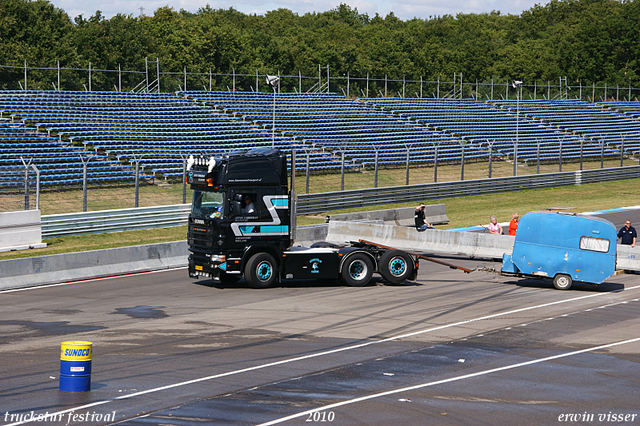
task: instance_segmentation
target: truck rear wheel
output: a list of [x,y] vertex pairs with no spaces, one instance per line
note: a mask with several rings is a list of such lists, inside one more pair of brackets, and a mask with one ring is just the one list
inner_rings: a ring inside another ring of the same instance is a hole
[[412,259],[408,254],[399,250],[389,250],[382,254],[379,261],[379,267],[380,273],[385,280],[395,284],[403,282],[411,276],[414,268]]
[[278,275],[278,267],[273,256],[267,253],[256,253],[250,258],[245,267],[244,277],[249,286],[253,288],[266,288],[272,286],[276,280]]
[[355,253],[348,257],[343,265],[341,273],[341,280],[349,286],[358,287],[368,284],[373,274],[373,263],[369,256],[363,253]]
[[570,288],[572,284],[572,279],[570,275],[562,274],[557,274],[554,278],[553,283],[555,288],[561,290],[566,290]]

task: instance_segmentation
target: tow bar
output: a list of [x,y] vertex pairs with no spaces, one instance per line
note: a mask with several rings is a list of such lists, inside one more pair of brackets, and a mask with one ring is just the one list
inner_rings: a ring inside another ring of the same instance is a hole
[[[439,260],[429,257],[415,253],[405,250],[401,250],[415,257],[419,259],[423,259],[428,261],[446,266],[452,269],[456,269],[464,271],[466,273],[470,273],[475,271],[461,266],[455,265]],[[360,238],[359,242],[365,244],[382,248],[388,250],[400,250],[395,248],[365,240],[361,239]]]

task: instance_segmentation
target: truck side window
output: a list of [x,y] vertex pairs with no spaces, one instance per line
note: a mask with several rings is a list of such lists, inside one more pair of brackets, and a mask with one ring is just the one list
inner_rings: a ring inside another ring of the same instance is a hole
[[256,212],[255,200],[256,198],[255,194],[244,194],[243,196],[242,213],[245,214],[255,214]]
[[253,215],[257,214],[255,199],[256,201],[256,193],[236,193],[233,198],[232,203],[232,211],[234,216]]

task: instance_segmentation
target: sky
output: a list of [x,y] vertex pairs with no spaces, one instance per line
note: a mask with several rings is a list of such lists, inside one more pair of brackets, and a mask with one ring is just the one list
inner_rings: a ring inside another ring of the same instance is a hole
[[96,2],[84,0],[51,0],[53,5],[65,11],[72,18],[82,14],[86,19],[95,14],[96,10],[100,10],[107,19],[119,13],[137,16],[141,14],[151,16],[158,7],[168,6],[177,11],[183,9],[194,13],[208,4],[214,9],[227,9],[231,7],[246,14],[264,15],[265,12],[281,8],[288,9],[300,15],[310,12],[324,12],[335,8],[341,3],[347,4],[362,14],[366,13],[372,18],[376,13],[383,17],[390,12],[402,20],[417,18],[426,19],[447,14],[454,16],[459,13],[478,13],[499,11],[503,14],[519,14],[537,4],[547,5],[548,0],[406,0],[399,1],[389,0],[240,0],[233,1],[223,0],[100,0]]

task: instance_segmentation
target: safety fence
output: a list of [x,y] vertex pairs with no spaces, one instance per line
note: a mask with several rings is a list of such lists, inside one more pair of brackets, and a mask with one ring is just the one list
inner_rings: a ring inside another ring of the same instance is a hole
[[485,179],[424,184],[324,193],[300,195],[298,199],[298,214],[314,214],[339,209],[411,202],[435,199],[485,194],[565,186],[616,180],[632,179],[640,177],[640,166],[576,171],[567,172]]
[[[480,100],[519,99],[580,99],[590,102],[613,100],[637,100],[640,95],[640,88],[603,82],[573,82],[565,76],[553,81],[524,81],[515,89],[515,82],[506,78],[491,79],[483,81],[464,79],[461,72],[429,79],[422,76],[391,76],[386,73],[374,76],[369,73],[353,75],[330,69],[329,65],[318,65],[317,74],[311,72],[286,74],[277,73],[279,79],[277,92],[336,92],[354,98],[398,97],[405,98],[473,98]],[[61,68],[59,60],[49,66],[32,66],[25,61],[23,65],[0,64],[0,70],[4,71],[5,87],[11,90],[46,90],[107,91],[145,93],[196,90],[214,90],[264,92],[271,92],[271,86],[266,82],[267,74],[264,70],[248,70],[240,71],[233,68],[223,73],[206,70],[187,70],[186,65],[168,71],[162,58],[145,58],[144,65],[135,70],[111,69],[94,68],[89,61],[86,68]]]
[[[526,190],[576,185],[601,182],[640,178],[640,166],[625,167],[499,178],[425,184],[298,195],[297,214],[318,214],[341,209],[389,204],[395,204],[445,198]],[[191,204],[174,205],[53,215],[42,216],[42,237],[47,238],[68,235],[79,235],[186,225]]]

